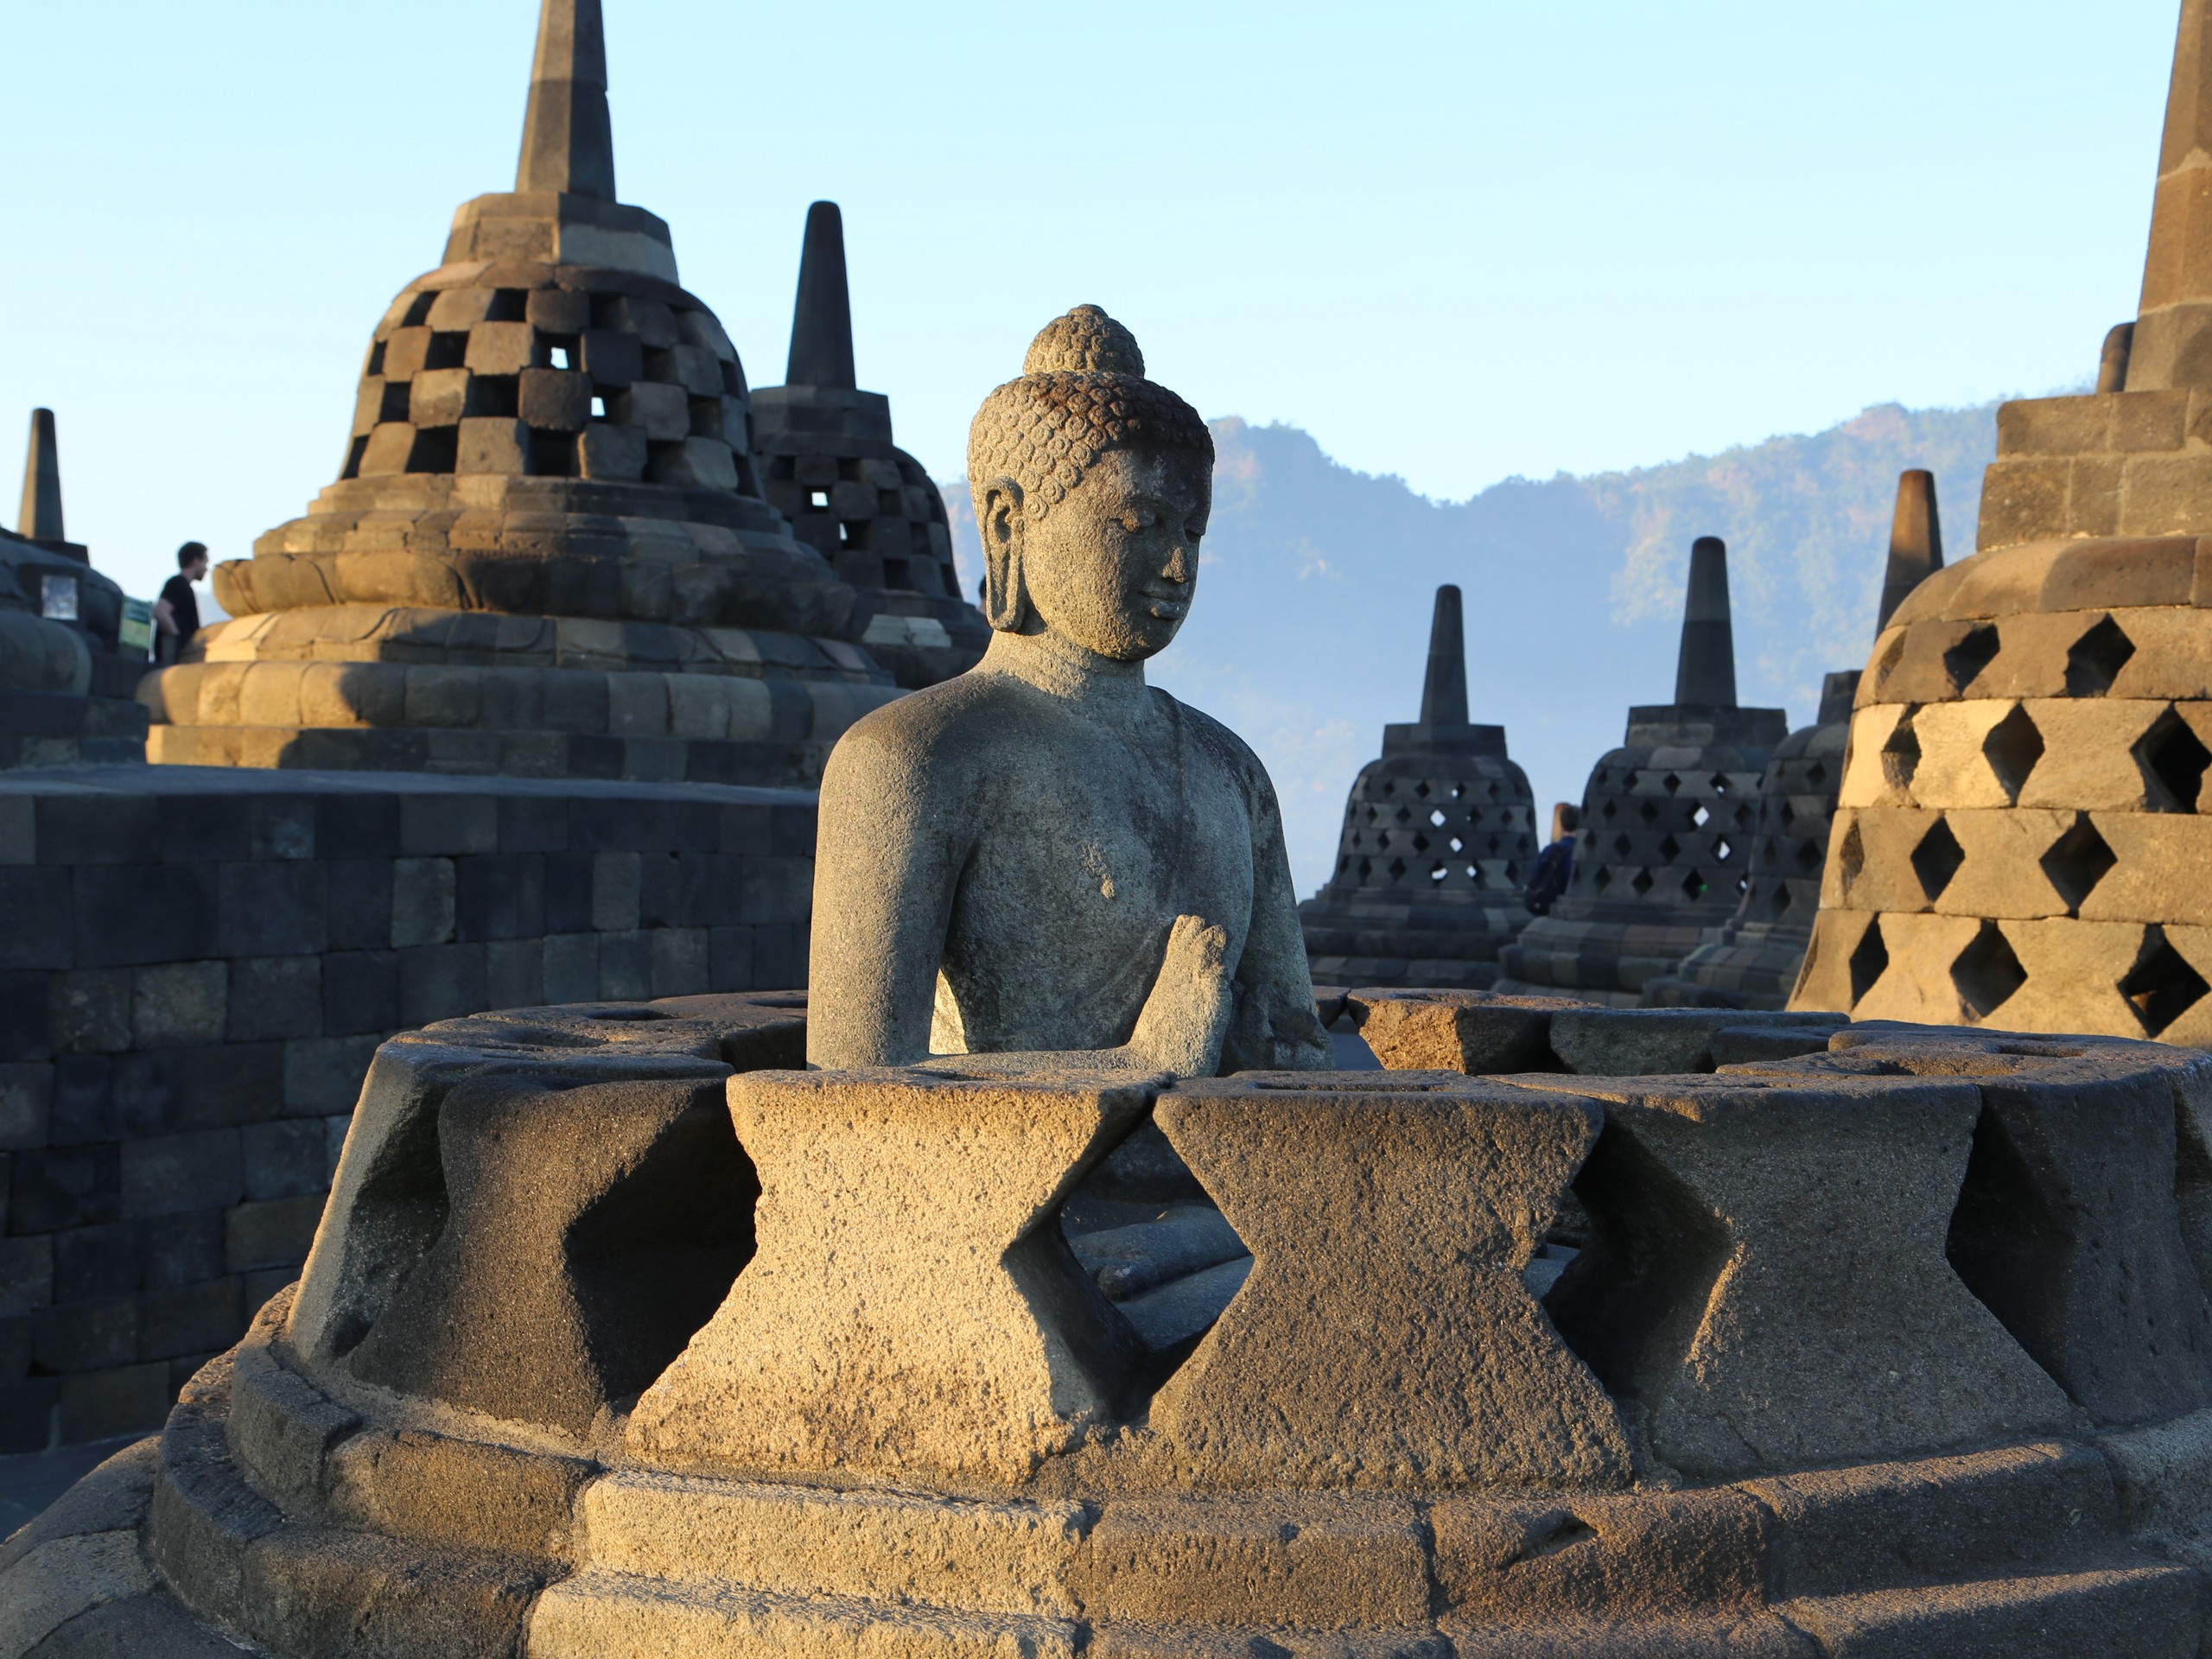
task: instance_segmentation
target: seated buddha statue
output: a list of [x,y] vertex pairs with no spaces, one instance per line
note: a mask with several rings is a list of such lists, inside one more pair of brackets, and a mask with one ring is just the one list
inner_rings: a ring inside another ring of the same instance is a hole
[[1226,727],[1146,682],[1144,663],[1173,642],[1193,601],[1211,501],[1211,435],[1190,404],[1147,378],[1133,335],[1096,307],[1081,305],[1045,327],[1029,348],[1022,375],[987,397],[971,427],[968,468],[986,565],[989,648],[976,669],[874,710],[844,734],[822,780],[812,935],[808,1058],[829,1068],[912,1065],[938,1055],[1086,1050],[1084,1063],[1198,1077],[1244,1069],[1319,1069],[1332,1063],[1316,1013],[1275,797],[1260,760]]

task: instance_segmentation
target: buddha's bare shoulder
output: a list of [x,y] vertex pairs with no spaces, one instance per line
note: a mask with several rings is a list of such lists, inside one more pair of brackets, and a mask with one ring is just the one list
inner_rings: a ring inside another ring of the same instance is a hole
[[[935,768],[970,760],[983,764],[1007,747],[1024,742],[1040,706],[1051,702],[1013,676],[974,669],[949,680],[919,690],[872,710],[848,729],[838,742],[830,764],[852,765],[866,758],[876,764],[899,764]],[[1028,720],[1009,717],[1027,713]]]
[[1272,783],[1262,762],[1247,743],[1225,724],[1192,706],[1171,698],[1179,710],[1187,740],[1257,798],[1274,798]]

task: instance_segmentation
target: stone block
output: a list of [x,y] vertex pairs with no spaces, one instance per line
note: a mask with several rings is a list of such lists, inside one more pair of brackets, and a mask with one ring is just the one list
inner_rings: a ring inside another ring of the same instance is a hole
[[729,445],[712,437],[687,436],[650,461],[647,475],[654,481],[682,486],[734,491],[738,486],[736,467]]
[[221,1042],[226,1036],[228,1016],[228,964],[219,961],[175,963],[137,969],[132,976],[131,1018],[133,1040],[137,1046],[149,1048]]
[[393,861],[391,921],[389,944],[396,949],[433,945],[452,939],[456,922],[456,871],[448,858],[404,858]]
[[1649,1457],[1691,1478],[1726,1478],[1828,1461],[1876,1459],[2045,1430],[2069,1421],[2064,1396],[1948,1267],[1945,1236],[1965,1172],[1981,1100],[1971,1083],[1821,1077],[1816,1090],[1787,1076],[1753,1083],[1740,1077],[1582,1084],[1605,1104],[1605,1129],[1575,1187],[1591,1219],[1591,1243],[1568,1267],[1545,1303],[1559,1331],[1616,1395],[1637,1398]]
[[705,994],[709,988],[708,935],[703,928],[662,927],[651,932],[652,995],[656,997]]
[[535,855],[498,854],[456,858],[454,861],[456,890],[455,932],[459,941],[469,942],[538,937],[543,933],[543,860]]
[[634,427],[618,427],[602,420],[594,420],[575,439],[576,472],[586,478],[609,478],[613,480],[633,480],[646,474],[646,434]]
[[50,1235],[0,1238],[0,1313],[22,1314],[45,1308],[52,1304],[54,1279],[54,1243]]
[[471,286],[441,290],[432,301],[423,321],[433,331],[463,332],[486,320],[492,309],[495,291],[488,287]]
[[227,1435],[238,1459],[263,1488],[296,1510],[318,1510],[324,1503],[324,1459],[340,1440],[359,1426],[358,1414],[330,1400],[275,1359],[269,1344],[256,1334],[239,1345],[234,1357]]
[[217,944],[225,956],[249,957],[317,954],[327,945],[328,866],[313,861],[274,861],[223,864],[218,872],[220,913]]
[[245,1324],[239,1278],[226,1276],[192,1285],[146,1292],[138,1297],[137,1360],[147,1361],[218,1351],[236,1341]]
[[478,321],[469,328],[464,365],[474,373],[493,376],[518,376],[536,362],[536,332],[527,321]]
[[323,1029],[322,958],[314,956],[248,958],[231,963],[227,1036],[232,1041],[256,1041],[321,1035]]
[[223,1207],[237,1203],[242,1192],[243,1176],[239,1131],[234,1128],[220,1128],[125,1141],[120,1150],[121,1212],[124,1219],[142,1219],[190,1211]]
[[1802,1599],[1787,1605],[1789,1620],[1816,1639],[1826,1655],[1904,1659],[1961,1659],[1968,1655],[2051,1654],[2086,1659],[2190,1659],[2199,1637],[2194,1573],[2164,1567],[2110,1569]]
[[[440,1106],[438,1136],[448,1188],[448,1219],[429,1255],[381,1314],[349,1362],[361,1378],[475,1409],[582,1432],[611,1400],[635,1391],[664,1368],[723,1297],[749,1249],[742,1192],[752,1182],[713,1084],[702,1081],[626,1084],[552,1090],[535,1084],[503,1080],[454,1090]],[[662,1264],[651,1287],[594,1274],[593,1262],[624,1261],[650,1249]]]
[[1724,1488],[1674,1493],[1645,1492],[1629,1497],[1585,1496],[1560,1502],[1447,1499],[1431,1507],[1436,1580],[1446,1606],[1453,1616],[1535,1621],[1579,1617],[1626,1621],[1754,1611],[1763,1604],[1775,1526],[1758,1502],[1742,1491]]
[[280,1652],[502,1654],[520,1652],[530,1608],[547,1574],[543,1567],[493,1552],[440,1551],[357,1531],[288,1526],[270,1533],[244,1552],[243,1597],[248,1631],[266,1648]]
[[[1943,813],[1938,841],[1929,841],[1926,831],[1904,856],[1918,866],[1915,874],[1924,893],[1931,882],[1937,889],[1923,901],[1937,912],[2003,918],[2063,916],[2070,910],[2069,898],[2053,881],[2052,870],[2064,870],[2056,861],[2046,868],[2045,858],[2073,827],[2076,814],[2020,807],[2013,810],[1958,810]],[[1957,855],[1939,860],[1930,850],[1942,845],[1939,836],[1948,836]]]
[[1820,1015],[1759,1015],[1742,1010],[1691,1008],[1621,1009],[1564,1007],[1551,1017],[1550,1046],[1567,1071],[1585,1075],[1634,1076],[1707,1071],[1713,1067],[1713,1040],[1723,1027],[1758,1025],[1779,1027],[1830,1024]]
[[[2139,1037],[2146,1034],[2142,1014],[2117,988],[2145,950],[2145,931],[2139,925],[2089,922],[2057,918],[2038,920],[2003,922],[1998,925],[2025,978],[2016,991],[1999,1003],[1979,1010],[1984,1022],[2024,1029],[2065,1029],[2112,1036]],[[2178,1041],[2187,1033],[2178,1024],[2170,1033]]]
[[361,1035],[296,1040],[283,1045],[282,1094],[285,1116],[320,1116],[350,1109],[359,1095],[372,1057],[383,1033],[374,1033]]
[[2018,794],[2018,805],[2088,810],[2106,809],[2143,810],[2147,803],[2145,774],[2132,749],[2166,710],[2157,702],[2100,698],[2031,700],[2020,705],[2041,738],[2042,748]]
[[603,852],[594,856],[591,878],[591,927],[601,932],[626,931],[636,929],[639,921],[641,871],[639,854],[632,852]]
[[4,1573],[33,1551],[56,1540],[135,1529],[149,1498],[156,1464],[154,1442],[146,1439],[131,1444],[109,1457],[47,1506],[35,1519],[0,1543],[0,1573]]
[[39,1313],[34,1324],[35,1364],[46,1372],[66,1375],[93,1371],[133,1363],[137,1357],[139,1313],[136,1299],[128,1295],[68,1306],[49,1306]]
[[594,383],[588,374],[561,370],[532,368],[524,371],[519,378],[518,410],[523,423],[532,429],[561,432],[582,432],[590,422]]
[[652,350],[664,350],[677,344],[682,338],[671,308],[660,302],[635,296],[620,295],[606,302],[599,320],[606,326],[636,337],[642,346]]
[[690,432],[689,397],[683,386],[640,379],[607,400],[608,415],[617,425],[641,431],[647,439],[660,442],[680,442],[689,439]]
[[593,378],[595,388],[602,393],[619,391],[644,377],[643,352],[635,336],[607,328],[584,331],[580,344],[579,366]]
[[485,947],[480,944],[449,944],[409,948],[399,951],[401,1024],[410,1028],[480,1012],[486,1007]]
[[119,1151],[114,1144],[26,1149],[10,1155],[10,1226],[19,1234],[38,1234],[115,1221],[120,1217]]
[[417,429],[455,427],[465,415],[477,412],[467,408],[469,389],[474,378],[466,368],[428,370],[416,375],[409,385],[406,420]]
[[137,1292],[143,1276],[141,1230],[137,1224],[120,1223],[67,1230],[48,1236],[52,1240],[54,1300],[64,1304],[92,1301]]
[[531,291],[526,302],[526,319],[539,330],[552,334],[581,335],[590,327],[590,296],[584,293],[542,289]]
[[2043,398],[2011,400],[2000,404],[1998,419],[1998,454],[2004,459],[2033,455],[2070,456],[2103,452],[2114,448],[2110,436],[2117,397],[2080,395]]
[[1404,1628],[1427,1624],[1429,1593],[1427,1552],[1412,1504],[1380,1498],[1356,1503],[1278,1497],[1263,1500],[1160,1498],[1108,1503],[1094,1527],[1080,1582],[1085,1609],[1095,1618],[1116,1620]]
[[393,917],[394,864],[388,859],[335,861],[329,865],[327,939],[332,951],[385,947],[391,944]]
[[[570,1548],[571,1518],[578,1491],[598,1470],[589,1462],[414,1430],[377,1430],[335,1444],[327,1465],[328,1507],[334,1518],[391,1535],[528,1556],[562,1555]],[[324,1418],[336,1408],[319,1402]]]
[[388,420],[378,423],[372,431],[355,470],[363,478],[397,476],[405,474],[416,442],[416,429],[407,422]]
[[324,1134],[321,1117],[283,1120],[246,1126],[240,1131],[245,1197],[251,1199],[277,1198],[321,1192],[326,1185]]
[[597,997],[600,981],[599,938],[594,933],[579,931],[549,936],[543,943],[543,998],[551,1004],[591,1001]]
[[274,1118],[282,1109],[284,1045],[273,1042],[226,1044],[151,1055],[120,1057],[115,1065],[118,1125],[130,1134],[130,1101],[126,1090],[132,1061],[164,1061],[161,1075],[147,1079],[148,1095],[164,1086],[171,1091],[164,1107],[165,1121],[150,1106],[143,1116],[150,1124],[159,1120],[179,1130],[225,1128]]
[[488,416],[463,419],[459,423],[459,440],[454,468],[455,474],[520,476],[529,472],[531,429],[519,419]]
[[[54,1146],[73,1146],[121,1138],[113,1099],[113,1063],[103,1056],[62,1056],[52,1067],[52,1102],[48,1139]],[[150,1128],[140,1127],[138,1133],[150,1132]]]
[[1976,1019],[1952,975],[1953,967],[1980,932],[1982,923],[1976,918],[1942,915],[1910,915],[1891,912],[1871,919],[1856,935],[1824,936],[1815,925],[1824,963],[1833,962],[1837,978],[1834,988],[1848,995],[1864,964],[1872,976],[1854,1000],[1841,1003],[1857,1020],[1887,1020],[1931,1025],[1971,1024]]
[[[199,961],[216,955],[219,908],[214,868],[174,866],[81,867],[73,872],[75,906],[72,918],[64,889],[59,915],[43,919],[57,926],[66,939],[73,918],[75,965],[104,966]],[[20,964],[64,967],[73,965],[65,950],[58,960]],[[0,896],[0,921],[14,921],[7,916],[3,894]],[[0,886],[14,872],[0,871]]]
[[172,1287],[220,1276],[226,1271],[222,1247],[222,1211],[212,1210],[163,1217],[157,1224],[139,1229],[142,1243],[142,1285],[148,1289]]
[[1998,461],[1985,469],[1981,511],[1978,524],[1977,546],[1983,550],[2008,547],[2069,531],[2068,505],[2070,464],[2064,458]]
[[1608,1486],[1630,1480],[1629,1447],[1613,1407],[1582,1362],[1557,1338],[1522,1278],[1601,1122],[1590,1103],[1435,1073],[1302,1074],[1189,1081],[1160,1099],[1154,1119],[1254,1255],[1251,1275],[1195,1353],[1153,1398],[1151,1425],[1211,1478],[1276,1485],[1347,1481],[1360,1486]]
[[2203,535],[2212,527],[2212,455],[2199,452],[2177,454],[2138,454],[2128,457],[2124,469],[2119,533],[2128,536]]
[[545,1002],[543,941],[533,938],[493,942],[486,946],[486,1006],[492,1009],[536,1007]]
[[1910,794],[1914,805],[1938,809],[2009,806],[2020,787],[2018,776],[2001,773],[1989,752],[1993,732],[2012,715],[2018,705],[1999,698],[1925,705],[1912,713],[1911,729],[1919,753],[1910,776]]
[[2113,1479],[2102,1459],[2082,1446],[2045,1441],[1961,1455],[1789,1475],[1749,1483],[1744,1490],[1770,1510],[1777,1522],[1771,1566],[1775,1592],[1787,1597],[1837,1594],[1870,1585],[2017,1575],[2055,1558],[2071,1556],[2114,1529],[2118,1519]]
[[1386,1069],[1459,1071],[1470,1075],[1552,1069],[1554,1059],[1548,1039],[1551,1016],[1560,1010],[1584,1006],[1570,999],[1511,996],[1481,991],[1414,991],[1361,990],[1351,994],[1351,1008],[1362,1037]]
[[54,1071],[50,1065],[36,1063],[0,1064],[0,1152],[45,1146],[50,1132]]
[[795,1597],[841,1596],[959,1606],[982,1611],[1074,1615],[1078,1606],[1070,1582],[1090,1524],[1084,1505],[1065,1500],[1007,1502],[948,1501],[924,1496],[696,1481],[677,1476],[636,1471],[594,1482],[582,1498],[582,1516],[595,1567],[664,1580],[712,1574]]
[[650,932],[634,931],[625,932],[607,932],[598,935],[599,984],[596,996],[602,1001],[642,1001],[652,997],[652,950]]
[[232,1274],[268,1268],[294,1268],[306,1260],[325,1203],[321,1193],[238,1205],[227,1211],[224,1224],[226,1268]]
[[54,974],[47,982],[47,1026],[52,1048],[62,1054],[113,1052],[130,1047],[130,971],[124,969],[78,970]]
[[[753,1071],[729,1080],[730,1112],[764,1189],[754,1218],[760,1253],[682,1357],[643,1395],[630,1420],[629,1441],[642,1454],[774,1468],[868,1470],[1020,1478],[1112,1417],[1113,1400],[1140,1353],[1134,1336],[1083,1273],[1049,1218],[1059,1198],[1143,1113],[1150,1090],[1122,1077],[1053,1071],[1011,1059],[1001,1076]],[[842,1379],[833,1394],[809,1381],[828,1369]],[[939,1201],[949,1186],[964,1194],[957,1206]]]
[[60,969],[72,965],[72,873],[20,866],[0,868],[0,968],[27,969]]

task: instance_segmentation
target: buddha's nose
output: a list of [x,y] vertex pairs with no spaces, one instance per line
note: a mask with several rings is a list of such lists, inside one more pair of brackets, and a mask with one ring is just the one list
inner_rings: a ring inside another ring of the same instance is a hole
[[1173,546],[1169,557],[1160,573],[1162,579],[1179,584],[1188,583],[1192,579],[1192,569],[1194,562],[1187,547],[1179,542]]

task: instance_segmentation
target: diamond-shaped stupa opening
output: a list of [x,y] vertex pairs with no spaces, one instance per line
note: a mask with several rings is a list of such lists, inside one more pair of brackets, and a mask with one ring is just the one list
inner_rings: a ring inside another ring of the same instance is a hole
[[2141,1023],[2146,1036],[2158,1037],[2212,990],[2202,975],[2176,950],[2159,925],[2147,928],[2136,963],[2118,987]]
[[1940,818],[1923,836],[1910,857],[1926,898],[1932,902],[1941,897],[1964,861],[1964,853],[1946,820]]
[[2107,615],[2087,632],[2069,648],[2065,679],[2068,695],[2077,696],[2101,696],[2110,690],[2120,672],[2134,653],[2137,647],[2114,620]]
[[1954,961],[1950,974],[1963,1006],[1976,1020],[1989,1019],[2024,982],[2027,973],[1999,927],[1994,922],[1984,921],[1974,937]]
[[1880,763],[1885,784],[1891,789],[1909,791],[1921,757],[1921,747],[1912,727],[1912,711],[1908,710],[1891,733],[1880,752]]
[[1946,673],[1956,692],[1963,692],[1998,654],[1999,641],[1997,627],[1990,623],[1974,626],[1942,656]]
[[1852,1002],[1854,1007],[1867,995],[1889,965],[1889,957],[1882,933],[1880,920],[1878,917],[1871,920],[1853,952],[1848,963]]
[[1982,751],[1999,784],[2015,801],[2045,749],[2044,739],[2023,705],[2017,705],[1986,734]]
[[1253,1257],[1206,1190],[1148,1116],[1087,1174],[1062,1203],[1058,1228],[1086,1282],[1142,1351],[1134,1380],[1140,1395],[1148,1395],[1187,1358],[1245,1282]]
[[2118,860],[2087,814],[2083,814],[2045,851],[2039,863],[2070,911],[2075,911]]
[[2212,764],[2212,756],[2188,721],[2171,707],[2158,718],[2133,749],[2145,783],[2146,805],[2152,810],[2192,812],[2197,810],[2206,768]]
[[1654,884],[1654,879],[1648,869],[1640,868],[1630,882],[1630,886],[1640,897],[1648,893]]

